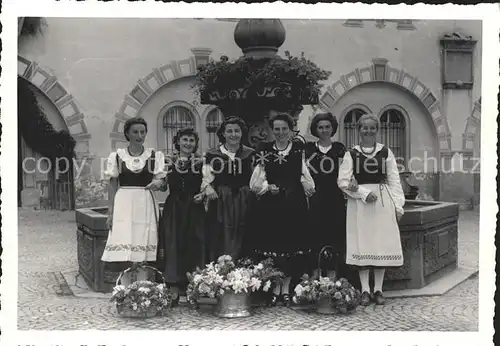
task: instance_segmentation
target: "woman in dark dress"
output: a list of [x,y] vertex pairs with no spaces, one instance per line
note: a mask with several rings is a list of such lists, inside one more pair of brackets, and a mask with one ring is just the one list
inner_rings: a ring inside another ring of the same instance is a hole
[[249,184],[253,169],[253,161],[254,149],[241,144],[241,140],[246,131],[246,125],[242,119],[235,117],[231,117],[223,121],[217,132],[221,145],[206,152],[203,168],[203,177],[202,188],[207,198],[207,223],[208,253],[209,261],[216,261],[220,255],[229,255],[237,260],[242,254],[242,248],[243,238],[247,228],[248,217],[255,195],[250,191]]
[[206,243],[203,224],[205,211],[202,203],[204,195],[200,190],[202,176],[201,172],[202,160],[195,155],[198,147],[199,138],[197,133],[192,129],[183,129],[178,131],[174,139],[174,143],[177,153],[167,158],[167,176],[166,181],[169,193],[165,202],[159,226],[159,266],[162,270],[166,279],[177,295],[173,302],[178,302],[179,293],[184,292],[187,284],[186,273],[195,270],[197,266],[203,267],[207,260],[206,253]]
[[307,162],[310,173],[314,180],[316,193],[309,199],[310,221],[310,228],[308,234],[311,238],[312,248],[311,268],[317,271],[319,253],[323,246],[331,246],[334,251],[326,251],[322,255],[322,262],[327,266],[321,269],[326,269],[328,276],[345,276],[345,250],[346,228],[345,224],[346,212],[346,201],[343,193],[337,185],[338,170],[346,151],[345,146],[339,142],[332,142],[331,138],[337,131],[338,123],[335,117],[330,113],[318,113],[312,120],[310,126],[310,133],[319,139],[315,142],[307,142],[305,149]]
[[259,260],[272,257],[275,265],[284,272],[286,276],[281,286],[275,287],[268,304],[274,306],[280,298],[288,307],[291,303],[290,294],[290,285],[292,278],[297,279],[308,269],[306,260],[311,251],[308,241],[308,210],[306,194],[309,198],[314,192],[314,182],[308,171],[304,158],[303,143],[299,141],[294,141],[290,138],[294,124],[292,119],[286,114],[279,114],[270,120],[269,124],[276,139],[274,142],[264,144],[256,156],[257,165],[252,176],[250,184],[252,190],[260,196],[256,209],[254,219],[255,223],[250,234],[249,244],[253,249],[255,259]]

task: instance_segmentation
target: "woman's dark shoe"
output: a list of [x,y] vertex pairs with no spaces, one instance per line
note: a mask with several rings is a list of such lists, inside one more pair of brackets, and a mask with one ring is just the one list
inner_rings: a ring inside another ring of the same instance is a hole
[[371,300],[370,293],[366,291],[364,291],[361,296],[361,298],[360,305],[364,306],[368,306],[369,305]]
[[179,305],[180,295],[177,293],[176,295],[175,293],[172,301],[171,307],[175,307]]
[[292,300],[289,294],[283,294],[282,297],[281,296],[283,302],[286,307],[290,307],[292,304]]
[[374,294],[373,299],[376,305],[384,305],[385,303],[385,299],[381,291],[376,291]]
[[272,295],[271,293],[269,300],[268,298],[267,306],[269,307],[273,307],[277,305],[278,297],[279,296],[273,293]]

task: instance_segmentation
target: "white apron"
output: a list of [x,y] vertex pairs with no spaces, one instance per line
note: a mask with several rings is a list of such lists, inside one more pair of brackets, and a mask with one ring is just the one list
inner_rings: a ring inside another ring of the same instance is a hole
[[158,223],[159,209],[152,192],[141,187],[127,187],[119,187],[115,197],[114,204],[112,229],[108,237],[105,249],[102,257],[102,261],[109,262],[132,262],[155,261],[157,255]]
[[347,206],[346,243],[346,263],[351,265],[362,266],[379,266],[386,267],[403,265],[403,257],[400,237],[400,233],[395,212],[395,206],[391,195],[386,184],[364,184],[363,186],[374,192],[377,196],[377,201],[373,203],[365,203],[359,199],[349,198]]

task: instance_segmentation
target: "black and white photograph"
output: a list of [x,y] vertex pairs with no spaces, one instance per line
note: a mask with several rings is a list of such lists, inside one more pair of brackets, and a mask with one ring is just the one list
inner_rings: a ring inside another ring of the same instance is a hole
[[[17,53],[9,51],[11,65],[17,55],[17,77],[2,81],[2,218],[13,220],[9,244],[4,232],[3,250],[17,243],[12,281],[2,280],[2,296],[17,312],[16,333],[51,331],[212,331],[399,332],[462,332],[485,346],[492,338],[494,249],[496,114],[499,75],[498,56],[498,6],[486,4],[480,12],[471,5],[471,18],[438,8],[444,15],[433,18],[376,11],[350,12],[343,18],[296,13],[296,18],[271,18],[267,5],[257,6],[253,16],[222,10],[205,16],[197,10],[190,17],[170,15],[165,4],[164,18],[147,16],[152,12],[92,16],[76,10],[71,14],[17,16]],[[420,345],[444,340],[420,333],[429,339],[398,338]],[[208,343],[233,342],[220,334]],[[277,336],[264,339],[264,344],[284,343]],[[387,337],[377,333],[376,341],[388,345]],[[323,340],[333,344],[336,333]],[[287,344],[308,342],[289,338]],[[4,103],[17,89],[17,98]],[[180,337],[174,343],[191,344]],[[6,299],[6,285],[13,290]],[[336,342],[348,343],[345,335]]]

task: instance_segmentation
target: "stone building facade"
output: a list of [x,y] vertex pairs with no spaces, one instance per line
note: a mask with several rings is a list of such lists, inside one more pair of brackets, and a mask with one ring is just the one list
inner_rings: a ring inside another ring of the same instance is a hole
[[[362,114],[370,112],[378,115],[383,123],[379,139],[391,147],[400,161],[402,169],[414,172],[414,183],[420,187],[420,198],[460,202],[465,209],[478,203],[479,189],[479,172],[481,97],[481,21],[476,21],[352,20],[282,20],[286,30],[286,39],[278,54],[282,56],[287,49],[294,57],[304,52],[306,57],[332,73],[325,85],[317,107],[306,106],[300,116],[298,127],[304,137],[313,141],[308,129],[311,117],[319,111],[331,111],[340,122],[335,138],[350,147],[358,140],[354,121]],[[47,18],[47,25],[42,36],[25,39],[19,43],[18,74],[32,83],[49,119],[56,129],[67,129],[77,141],[76,150],[79,162],[86,162],[85,169],[75,179],[92,176],[99,181],[108,153],[126,144],[122,131],[124,122],[128,117],[139,115],[148,120],[149,128],[146,145],[171,152],[173,135],[179,127],[192,126],[200,133],[200,152],[217,145],[215,131],[223,116],[216,107],[199,104],[192,88],[197,65],[227,55],[231,60],[243,55],[232,38],[236,22],[232,20],[200,19],[147,19]],[[36,172],[23,174],[22,189],[28,197],[30,191],[37,190],[47,176]],[[24,144],[20,149],[23,157],[35,154]],[[465,172],[474,169],[476,173]]]

